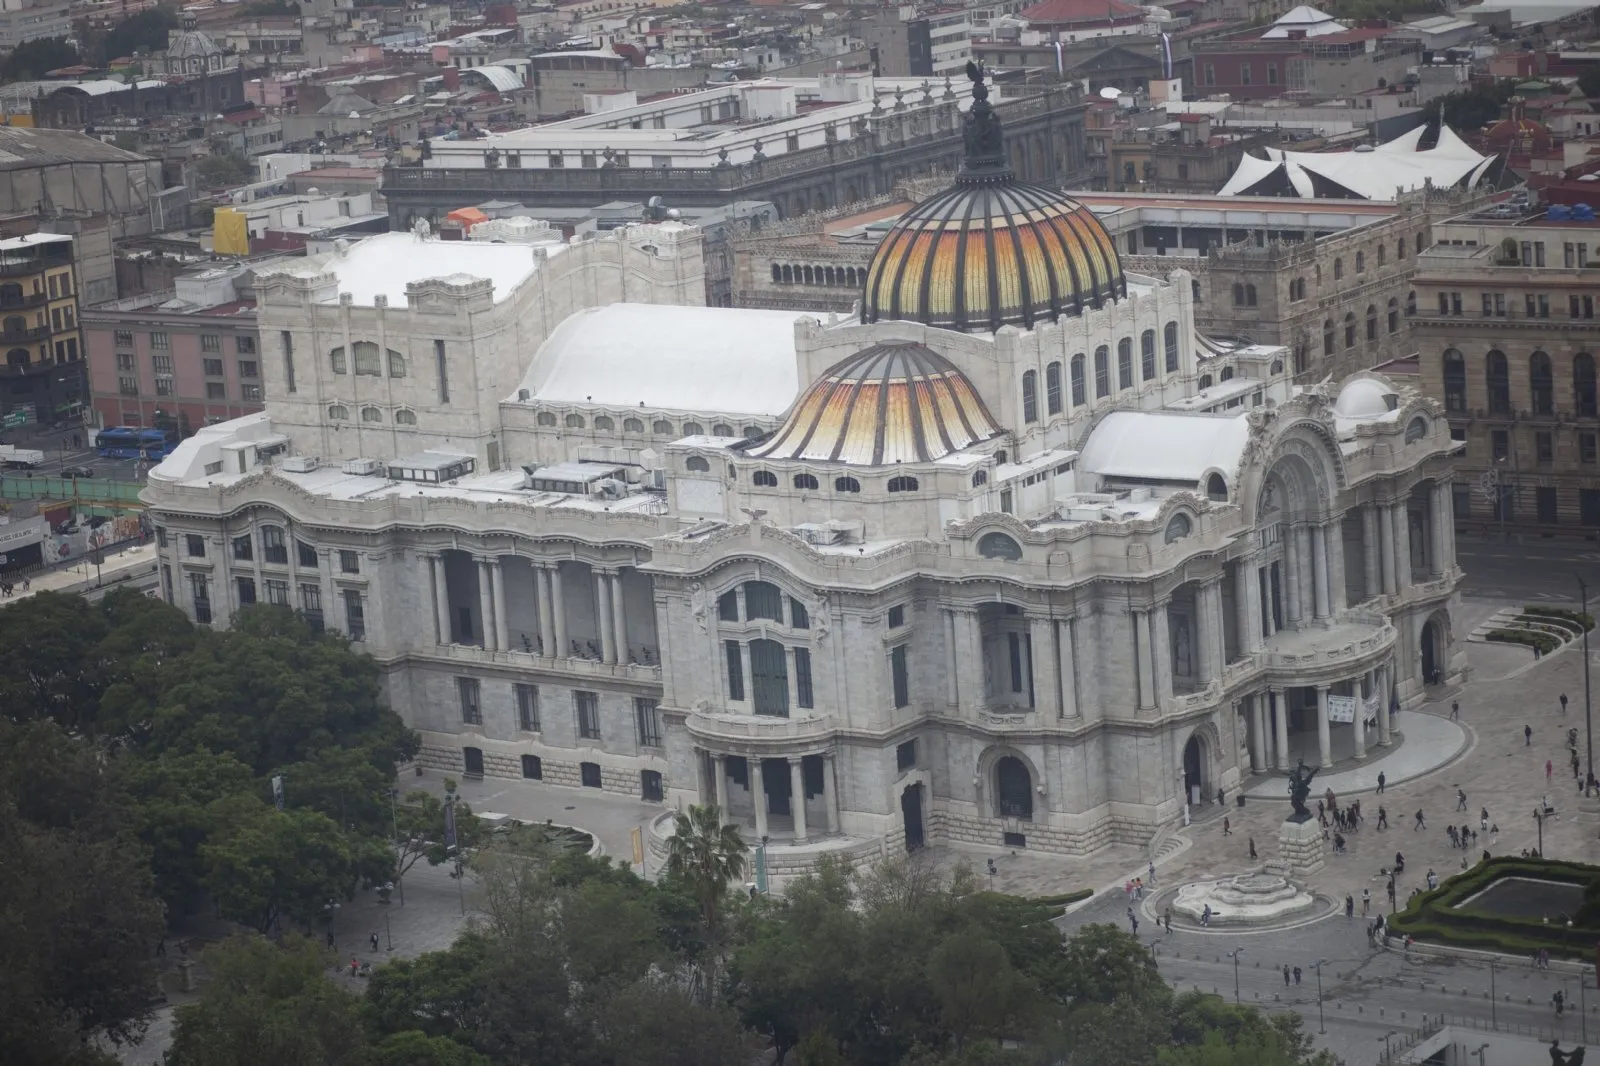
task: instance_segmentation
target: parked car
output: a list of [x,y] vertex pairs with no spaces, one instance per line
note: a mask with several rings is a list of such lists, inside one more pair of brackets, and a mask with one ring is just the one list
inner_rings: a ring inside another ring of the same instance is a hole
[[93,478],[94,474],[92,468],[78,466],[76,467],[64,467],[61,472],[60,476],[64,478],[70,478],[74,479],[81,478]]

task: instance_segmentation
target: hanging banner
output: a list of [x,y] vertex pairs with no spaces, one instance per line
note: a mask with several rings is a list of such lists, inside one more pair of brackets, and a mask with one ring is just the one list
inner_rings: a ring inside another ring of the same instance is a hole
[[1328,716],[1330,723],[1351,723],[1355,722],[1356,698],[1351,696],[1341,696],[1331,695],[1327,697],[1328,711]]

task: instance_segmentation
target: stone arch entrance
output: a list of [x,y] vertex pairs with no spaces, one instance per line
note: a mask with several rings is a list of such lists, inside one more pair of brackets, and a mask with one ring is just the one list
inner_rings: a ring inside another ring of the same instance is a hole
[[1206,793],[1209,784],[1208,765],[1208,750],[1206,742],[1198,731],[1190,736],[1185,746],[1183,756],[1184,798],[1186,803],[1199,804]]
[[996,798],[999,816],[1009,818],[1031,819],[1033,808],[1033,799],[1031,774],[1022,760],[1014,756],[1008,755],[1000,758],[995,766]]
[[908,852],[916,851],[924,846],[925,840],[923,817],[923,801],[924,785],[919,782],[906,787],[902,792],[901,801],[905,847]]
[[1448,634],[1448,620],[1436,612],[1422,626],[1419,639],[1419,646],[1422,680],[1425,685],[1439,684],[1443,679],[1443,673],[1447,658]]

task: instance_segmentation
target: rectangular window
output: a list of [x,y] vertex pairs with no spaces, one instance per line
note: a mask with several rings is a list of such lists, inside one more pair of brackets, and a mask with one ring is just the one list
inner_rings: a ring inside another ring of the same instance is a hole
[[909,705],[909,683],[906,645],[898,645],[891,650],[891,670],[894,706],[899,709]]
[[580,767],[580,774],[581,784],[585,787],[602,788],[602,773],[599,764],[592,762],[581,762]]
[[254,337],[245,335],[238,335],[236,338],[236,350],[238,354],[255,355],[257,350],[256,341]]
[[116,354],[116,367],[118,371],[131,373],[136,371],[136,356],[132,353],[124,353],[120,352]]
[[1214,64],[1204,64],[1203,72],[1204,76],[1204,84],[1207,86],[1216,86],[1216,74]]
[[1536,461],[1539,465],[1553,463],[1553,434],[1547,431],[1535,432],[1535,441]]
[[449,390],[447,360],[445,344],[444,340],[434,340],[434,349],[437,369],[439,398],[442,404],[449,402]]
[[157,375],[155,379],[155,391],[157,396],[170,396],[174,395],[174,382],[172,377],[163,375]]
[[286,330],[280,333],[281,349],[284,361],[286,384],[286,392],[293,393],[297,392],[295,377],[293,346],[291,333]]
[[238,561],[251,561],[253,557],[253,541],[251,535],[247,534],[233,538],[232,542],[233,558]]
[[917,762],[917,747],[916,740],[912,739],[898,745],[896,751],[897,770],[903,772],[915,769]]
[[541,728],[539,709],[539,691],[536,685],[517,683],[513,687],[518,719],[519,730],[525,732],[539,732]]
[[1244,86],[1248,86],[1252,84],[1252,65],[1249,63],[1242,63],[1239,68],[1240,78],[1240,84]]
[[226,386],[224,382],[207,382],[206,386],[207,400],[226,400]]
[[1600,489],[1579,488],[1580,521],[1583,526],[1590,527],[1600,526]]
[[279,606],[289,606],[289,587],[287,581],[277,580],[267,580],[265,584],[266,600],[268,604]]
[[648,802],[662,802],[664,797],[662,776],[659,771],[651,770],[641,770],[641,799]]
[[134,347],[134,342],[132,330],[114,330],[114,343],[117,348],[130,348]]
[[194,616],[197,623],[208,624],[212,621],[212,617],[209,599],[208,577],[203,574],[190,574],[189,578],[194,608]]
[[262,402],[262,387],[258,384],[243,384],[241,387],[241,400],[249,402]]
[[659,712],[657,703],[654,699],[639,697],[634,700],[638,740],[639,746],[657,748],[662,747],[662,739]]
[[577,722],[578,736],[583,739],[601,740],[601,732],[598,705],[598,695],[594,692],[574,691],[573,695]]
[[359,590],[347,589],[342,592],[346,616],[346,632],[350,640],[361,643],[365,638],[364,607]]
[[905,610],[903,605],[897,605],[890,608],[888,612],[888,624],[890,628],[899,628],[905,624]]
[[1491,434],[1492,450],[1492,458],[1498,461],[1509,457],[1509,433],[1505,430],[1493,430]]
[[790,597],[791,621],[792,627],[796,629],[809,629],[809,617],[807,608],[799,601]]
[[793,652],[796,681],[796,703],[801,708],[812,708],[814,704],[810,651],[805,648],[795,648]]
[[1471,517],[1472,503],[1472,486],[1457,483],[1452,483],[1452,508],[1453,516],[1456,520],[1465,521]]
[[456,681],[462,723],[469,725],[482,725],[480,697],[480,685],[478,679],[465,677],[457,677]]
[[315,568],[319,565],[316,549],[311,545],[301,540],[296,539],[297,559],[300,566],[310,568]]
[[166,332],[157,331],[149,333],[150,345],[150,349],[155,350],[164,351],[169,350],[169,338]]
[[1277,64],[1273,62],[1266,63],[1266,76],[1267,84],[1272,85],[1278,84],[1278,69]]
[[[201,347],[202,351],[207,353],[220,352],[221,348],[221,341],[220,336],[211,334],[201,334]],[[220,359],[218,362],[220,368]]]
[[202,535],[186,534],[185,539],[187,556],[194,558],[204,558],[206,554],[205,545],[205,539]]
[[358,552],[350,550],[339,550],[341,573],[356,574],[360,572],[360,558]]
[[224,376],[223,362],[220,358],[206,358],[202,360],[203,364],[203,372],[205,376],[212,377],[220,377]]
[[49,295],[51,299],[55,299],[59,298],[59,285],[60,275],[50,275],[47,279]]
[[1581,463],[1594,464],[1597,460],[1597,444],[1600,444],[1595,433],[1589,432],[1579,434],[1580,454]]
[[303,583],[298,586],[301,610],[308,624],[314,632],[322,632],[324,628],[324,618],[320,599],[321,590],[319,585],[311,583]]
[[139,392],[139,385],[136,377],[124,376],[118,378],[119,392],[123,395],[131,395],[136,396]]
[[728,699],[733,702],[742,702],[745,698],[745,692],[741,648],[739,641],[725,641],[725,650],[727,665]]
[[171,355],[152,355],[152,366],[155,373],[159,375],[166,375],[170,376],[173,372],[173,363]]
[[257,600],[257,593],[254,579],[249,577],[237,577],[236,584],[238,599],[241,607],[254,604]]
[[522,775],[525,779],[542,780],[542,762],[539,756],[526,754],[521,756]]
[[274,564],[287,565],[287,553],[284,530],[280,527],[274,526],[264,526],[261,530],[261,537],[263,549],[263,558],[265,562]]
[[1552,525],[1558,523],[1557,502],[1557,490],[1553,487],[1536,487],[1535,494],[1537,521],[1542,524]]

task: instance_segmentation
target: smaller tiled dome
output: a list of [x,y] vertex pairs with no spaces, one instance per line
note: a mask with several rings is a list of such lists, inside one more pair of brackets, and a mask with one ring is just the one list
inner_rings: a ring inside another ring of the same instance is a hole
[[1002,434],[971,382],[949,360],[921,344],[907,342],[876,344],[836,364],[815,381],[795,404],[785,422],[773,436],[747,453],[756,458],[832,461],[861,466],[927,462]]

